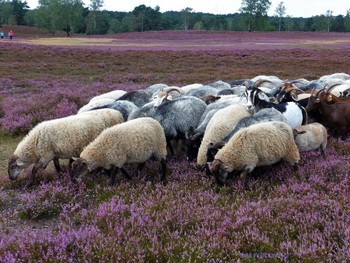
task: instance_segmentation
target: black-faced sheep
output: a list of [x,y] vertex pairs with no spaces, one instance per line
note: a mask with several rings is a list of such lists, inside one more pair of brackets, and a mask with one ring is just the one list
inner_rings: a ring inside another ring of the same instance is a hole
[[35,164],[32,170],[31,176],[27,182],[26,187],[31,185],[37,171],[41,168],[45,169],[51,160],[54,160],[55,167],[59,173],[60,171],[58,159],[70,159],[75,156],[79,156],[80,152],[105,129],[116,124],[122,123],[124,120],[121,114],[117,111],[110,109],[103,109],[92,111],[53,120],[45,121],[34,127],[28,134],[18,145],[13,155],[9,160],[8,165],[8,173],[11,180],[17,179],[21,171],[32,164]]
[[161,162],[162,170],[161,180],[164,181],[166,176],[166,155],[167,155],[165,134],[160,124],[154,119],[146,117],[147,118],[140,118],[126,122],[122,124],[111,127],[105,130],[81,152],[80,157],[75,160],[72,165],[72,178],[76,179],[80,178],[86,174],[100,168],[111,170],[111,180],[113,185],[119,169],[128,177],[128,173],[123,169],[123,165],[127,163],[143,163],[152,157],[154,157]]
[[239,130],[219,152],[215,156],[215,161],[208,163],[210,171],[215,177],[218,184],[221,185],[226,184],[227,180],[228,174],[234,171],[241,171],[241,178],[245,178],[246,174],[252,172],[255,167],[271,165],[283,159],[296,168],[300,158],[299,151],[293,137],[293,132],[289,125],[283,122],[270,122],[266,123],[259,123]]

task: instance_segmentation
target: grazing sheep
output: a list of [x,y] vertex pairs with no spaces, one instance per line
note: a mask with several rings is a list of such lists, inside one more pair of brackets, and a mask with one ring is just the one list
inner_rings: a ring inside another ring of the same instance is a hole
[[201,167],[205,165],[207,160],[207,149],[210,143],[214,143],[221,140],[229,133],[239,120],[243,119],[242,118],[250,116],[248,109],[244,106],[239,104],[235,104],[224,108],[217,111],[210,120],[205,130],[205,132],[198,151],[197,158],[197,166]]
[[299,149],[300,152],[309,151],[320,150],[323,157],[324,158],[326,158],[325,154],[325,150],[327,145],[327,138],[328,136],[326,128],[321,124],[316,122],[305,125],[303,125],[295,129],[293,129],[293,132],[296,144]]
[[275,121],[279,121],[287,123],[287,121],[281,112],[273,108],[266,108],[264,109],[263,109],[251,116],[246,117],[241,119],[235,126],[222,140],[208,146],[207,155],[207,161],[210,162],[214,160],[214,157],[220,148],[222,148],[230,139],[234,134],[240,130],[240,129],[245,128],[257,123]]
[[108,109],[103,109],[92,111],[57,119],[42,122],[33,128],[23,140],[18,145],[13,155],[9,160],[8,165],[8,173],[11,180],[17,179],[21,171],[34,163],[31,175],[25,187],[29,187],[32,183],[36,173],[41,168],[45,169],[51,160],[54,160],[55,169],[60,173],[59,158],[66,159],[70,159],[74,156],[78,156],[83,149],[92,141],[105,129],[109,127],[123,122],[123,118],[119,111]]
[[127,163],[143,163],[152,157],[154,157],[161,162],[162,172],[161,181],[165,181],[166,171],[166,155],[167,155],[165,134],[159,122],[151,118],[146,117],[129,121],[119,125],[116,125],[105,130],[81,152],[80,157],[75,160],[72,165],[72,178],[77,179],[82,177],[88,172],[101,168],[111,171],[111,181],[114,185],[116,174],[120,168],[123,174],[129,178],[128,173],[123,169],[123,165]]
[[226,184],[228,174],[234,171],[241,171],[241,178],[245,178],[246,174],[252,172],[255,167],[271,165],[283,159],[285,160],[296,168],[300,158],[299,151],[293,137],[293,132],[289,125],[283,122],[274,121],[272,122],[255,124],[246,128],[239,130],[229,141],[215,156],[215,160],[208,163],[210,172],[214,175],[218,184],[222,185]]

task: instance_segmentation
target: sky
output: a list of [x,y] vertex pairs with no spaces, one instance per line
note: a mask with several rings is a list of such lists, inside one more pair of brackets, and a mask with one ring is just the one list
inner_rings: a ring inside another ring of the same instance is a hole
[[[125,0],[121,1],[113,0],[104,0],[104,5],[102,9],[113,11],[123,11],[128,12],[132,11],[135,7],[143,4],[149,7],[155,8],[158,4],[160,8],[160,12],[171,11],[180,11],[187,7],[193,8],[193,12],[199,12],[217,14],[227,14],[239,12],[242,1],[240,0],[197,0],[193,1],[183,0]],[[345,16],[348,9],[350,9],[350,0],[274,0],[270,0],[272,4],[267,15],[272,16],[275,14],[275,9],[280,2],[284,2],[284,6],[286,7],[286,16],[299,17],[310,17],[318,15],[326,14],[327,10],[331,10],[333,15],[334,16],[341,15]],[[26,0],[31,10],[37,7],[38,1],[36,0]],[[89,6],[91,0],[84,0],[85,6]]]

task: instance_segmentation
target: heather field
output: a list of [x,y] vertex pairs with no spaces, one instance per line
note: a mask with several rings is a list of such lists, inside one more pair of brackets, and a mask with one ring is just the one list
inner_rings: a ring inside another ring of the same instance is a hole
[[[185,160],[185,156],[169,156],[168,163],[171,172],[165,185],[161,184],[153,162],[147,163],[143,173],[129,181],[120,176],[116,185],[111,188],[105,175],[91,175],[78,184],[71,183],[67,170],[60,179],[51,166],[39,173],[32,188],[23,190],[30,169],[26,170],[17,181],[9,181],[7,173],[7,163],[18,143],[33,126],[41,121],[74,114],[95,95],[117,89],[128,91],[147,87],[157,83],[181,86],[194,83],[205,84],[219,80],[227,81],[264,75],[274,75],[282,79],[306,78],[310,80],[337,72],[350,73],[350,35],[342,33],[310,33],[288,32],[279,33],[237,32],[169,32],[132,33],[99,37],[43,38],[28,34],[15,34],[13,41],[0,41],[0,262],[341,262],[350,259],[350,138],[344,141],[329,137],[326,160],[317,152],[303,153],[298,172],[283,163],[259,169],[249,176],[245,185],[237,177],[221,188]],[[129,164],[126,170],[131,171],[137,167]]]

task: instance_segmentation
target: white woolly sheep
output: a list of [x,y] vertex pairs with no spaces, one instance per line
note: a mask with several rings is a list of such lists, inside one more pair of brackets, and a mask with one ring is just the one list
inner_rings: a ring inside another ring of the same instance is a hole
[[105,129],[116,124],[123,122],[123,117],[118,111],[110,109],[103,109],[66,117],[42,122],[33,128],[27,135],[18,145],[13,155],[9,160],[8,165],[8,173],[11,180],[17,179],[21,171],[34,163],[31,175],[25,187],[29,187],[32,183],[36,173],[41,168],[45,169],[51,160],[54,160],[54,164],[57,171],[60,173],[59,158],[66,159],[70,159],[74,156],[78,156],[83,149],[92,141]]
[[210,143],[214,143],[221,140],[231,131],[238,121],[245,117],[251,116],[248,110],[245,106],[239,104],[235,104],[224,108],[217,111],[210,120],[205,130],[205,132],[198,151],[197,158],[197,166],[203,167],[206,163],[207,149]]
[[123,90],[114,90],[109,92],[101,94],[90,99],[89,103],[90,103],[96,100],[108,98],[106,99],[113,99],[114,101],[118,99],[127,92]]
[[221,185],[226,184],[227,178],[229,173],[235,171],[241,171],[241,178],[245,178],[246,174],[252,172],[255,167],[271,165],[283,159],[296,168],[300,158],[299,151],[293,137],[293,132],[289,125],[283,122],[273,121],[274,122],[259,123],[240,130],[233,136],[223,148],[218,151],[213,162],[208,163],[210,172],[214,175],[218,184]]
[[100,98],[89,102],[89,103],[85,105],[78,110],[78,113],[80,113],[92,110],[92,109],[101,107],[105,106],[114,102],[116,100],[109,98]]
[[88,172],[101,168],[111,171],[111,181],[114,185],[116,175],[120,169],[125,176],[130,178],[127,172],[123,169],[123,165],[127,163],[144,163],[153,156],[161,162],[162,172],[161,181],[165,181],[166,171],[166,158],[167,152],[165,135],[162,126],[155,120],[149,117],[145,117],[129,121],[119,125],[116,125],[105,130],[81,152],[80,157],[75,160],[72,165],[72,178],[75,180],[82,177]]
[[293,132],[296,144],[299,149],[300,152],[309,151],[320,150],[323,157],[324,159],[325,157],[325,151],[327,144],[327,138],[328,136],[326,128],[321,124],[316,122],[305,125],[303,125],[295,129],[293,129]]

